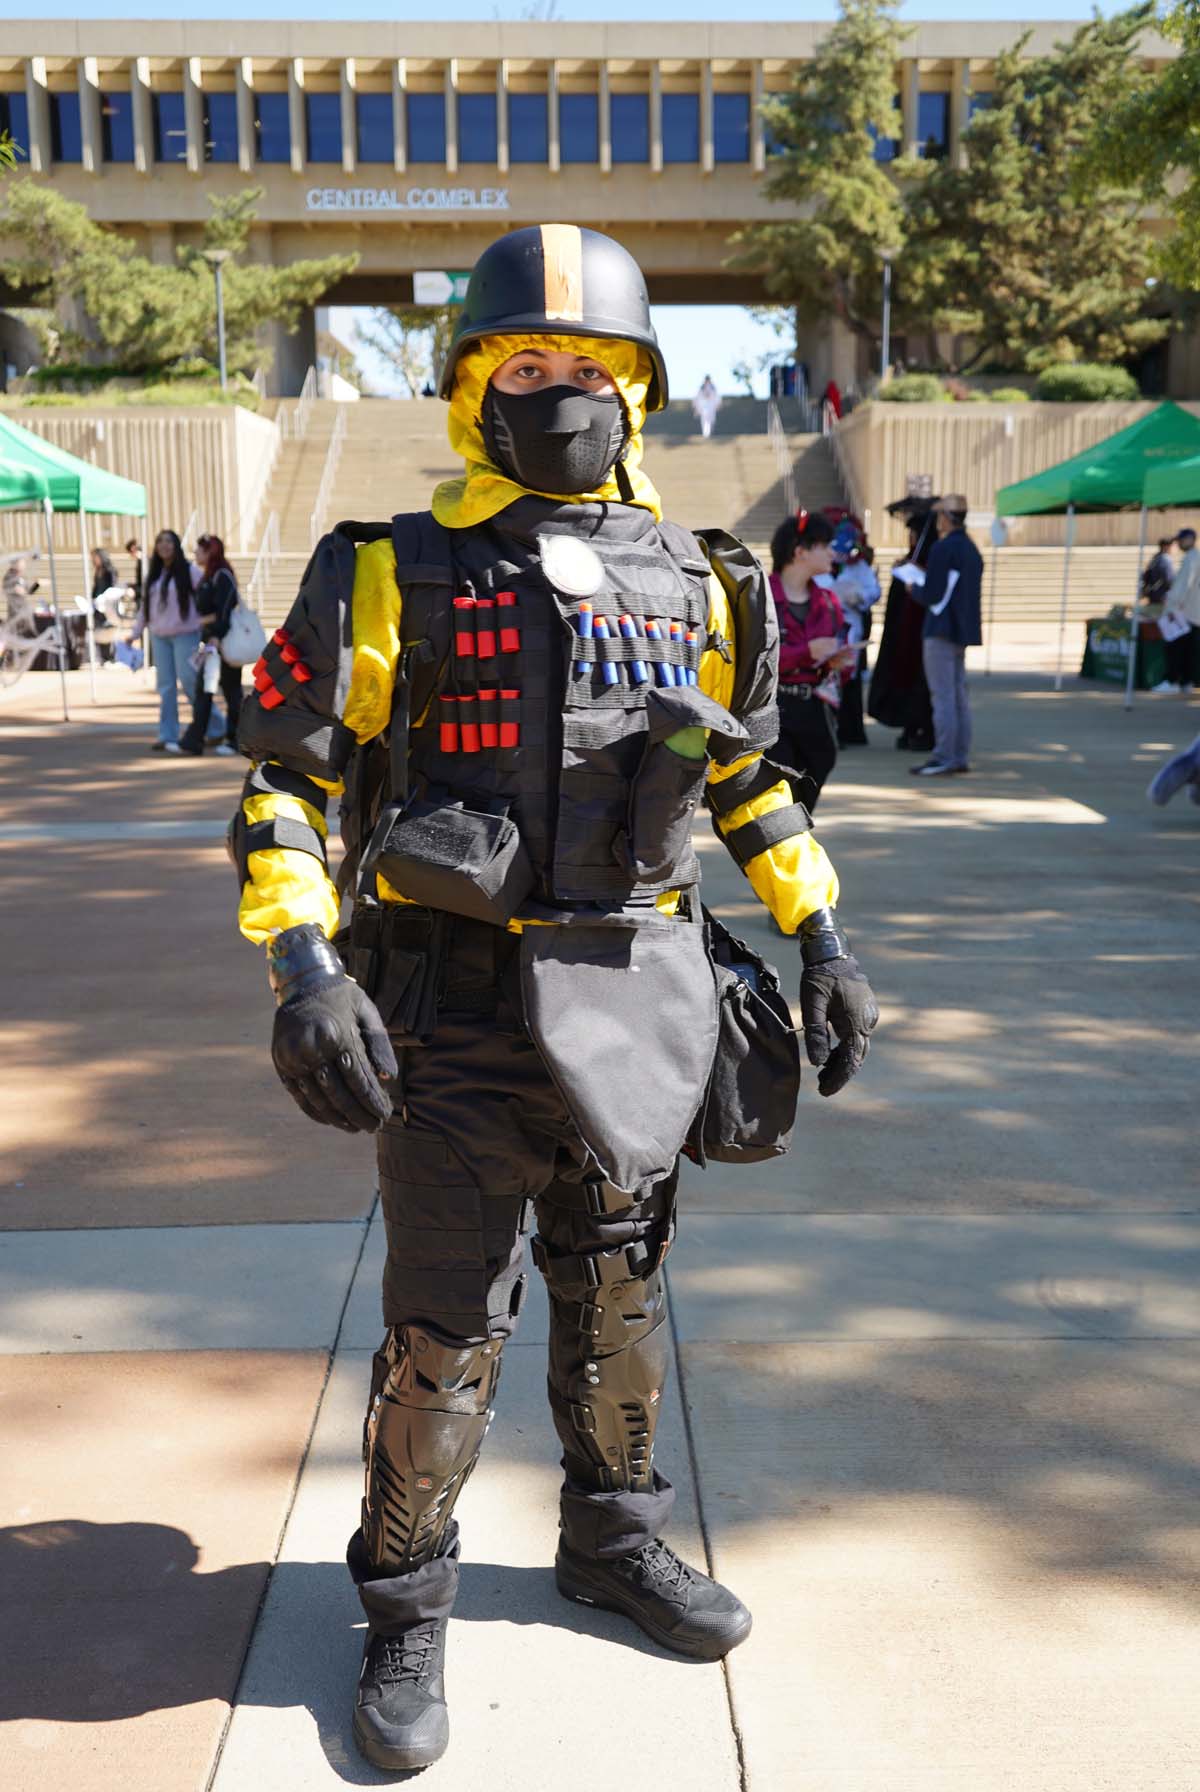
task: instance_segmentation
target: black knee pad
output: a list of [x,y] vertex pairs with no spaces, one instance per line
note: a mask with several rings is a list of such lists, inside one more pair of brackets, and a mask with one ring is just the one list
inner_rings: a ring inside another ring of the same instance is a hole
[[374,1388],[365,1434],[366,1481],[361,1530],[371,1569],[397,1574],[420,1566],[436,1557],[456,1500],[475,1463],[492,1416],[492,1402],[498,1381],[502,1339],[472,1342],[451,1338],[425,1327],[409,1325],[392,1328],[376,1358],[377,1377],[381,1356],[387,1368]]

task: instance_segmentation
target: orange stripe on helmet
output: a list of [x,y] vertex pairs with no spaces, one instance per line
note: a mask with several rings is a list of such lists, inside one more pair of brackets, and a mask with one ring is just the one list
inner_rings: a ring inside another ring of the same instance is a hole
[[545,313],[548,320],[575,323],[583,321],[582,235],[578,226],[549,224],[540,226],[544,265]]

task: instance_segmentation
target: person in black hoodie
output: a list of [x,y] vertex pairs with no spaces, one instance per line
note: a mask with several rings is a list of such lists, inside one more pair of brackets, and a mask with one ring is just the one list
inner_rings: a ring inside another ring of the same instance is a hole
[[[202,565],[204,576],[195,594],[196,607],[203,618],[202,643],[219,645],[227,633],[239,597],[235,574],[226,559],[222,538],[210,536],[205,539]],[[226,706],[226,735],[214,748],[218,756],[234,756],[242,699],[242,667],[230,665],[222,658],[220,664],[220,687]],[[181,752],[191,756],[202,756],[213,706],[213,693],[205,688],[203,674],[198,678],[193,720],[180,742]]]

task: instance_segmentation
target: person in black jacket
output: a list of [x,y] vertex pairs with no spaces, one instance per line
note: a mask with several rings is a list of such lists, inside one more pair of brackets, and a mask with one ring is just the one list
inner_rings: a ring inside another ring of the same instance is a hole
[[924,668],[933,707],[934,747],[929,760],[909,769],[914,776],[936,776],[969,772],[971,721],[965,669],[966,648],[982,642],[981,615],[982,557],[965,530],[967,499],[959,493],[939,498],[934,507],[938,536],[930,551],[924,584],[913,588],[912,596],[926,609],[922,643]]
[[[227,633],[239,595],[234,572],[227,562],[221,537],[205,537],[203,568],[205,575],[195,594],[197,609],[203,618],[202,643],[218,646]],[[236,755],[237,730],[242,701],[242,667],[230,665],[222,658],[220,662],[220,687],[226,706],[227,719],[225,737],[214,746],[217,756]],[[181,752],[191,756],[202,756],[213,707],[213,693],[205,688],[205,680],[202,674],[198,679],[192,723],[180,741]]]

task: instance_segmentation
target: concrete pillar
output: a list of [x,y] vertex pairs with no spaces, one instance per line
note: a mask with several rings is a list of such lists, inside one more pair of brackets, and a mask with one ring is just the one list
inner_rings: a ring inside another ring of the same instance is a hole
[[356,66],[353,58],[345,58],[341,67],[340,90],[340,109],[342,144],[342,170],[349,174],[355,173],[357,166],[356,93]]
[[316,325],[315,310],[309,309],[301,315],[298,328],[289,335],[279,323],[271,325],[270,344],[274,352],[270,379],[279,397],[298,397],[308,368],[316,365]]
[[609,69],[606,60],[599,64],[598,79],[599,147],[599,165],[601,173],[610,173],[612,168],[612,140]]
[[561,167],[561,146],[558,65],[557,60],[550,60],[547,69],[548,160],[549,172],[558,173]]
[[400,58],[394,62],[392,72],[394,151],[394,167],[397,172],[405,172],[407,167],[407,121],[406,110],[407,88],[407,74],[406,59]]
[[202,66],[200,57],[185,58],[183,70],[183,84],[186,136],[186,167],[190,173],[199,174],[204,166],[202,87]]
[[289,124],[290,140],[290,167],[295,174],[303,173],[306,160],[306,125],[304,101],[304,75],[303,60],[300,56],[289,59],[288,70]]
[[498,63],[496,81],[497,113],[497,167],[499,172],[508,173],[510,165],[509,117],[508,106],[508,61],[502,58]]
[[136,57],[131,66],[131,103],[134,144],[134,165],[137,173],[147,175],[152,171],[154,159],[153,116],[152,110],[150,61],[148,57]]
[[458,60],[452,57],[446,64],[444,83],[445,105],[446,171],[452,173],[457,172],[459,163],[458,154],[458,116],[457,109],[458,87]]
[[247,55],[236,59],[236,104],[238,139],[238,163],[240,171],[244,173],[252,172],[255,160],[255,135],[254,80],[253,59]]
[[650,167],[652,173],[661,173],[664,165],[662,110],[662,78],[660,61],[656,60],[650,64],[649,113]]
[[902,61],[902,154],[915,156],[920,149],[919,126],[920,66],[917,58],[909,58]]
[[755,172],[762,172],[765,168],[766,160],[764,123],[761,114],[760,108],[766,96],[764,69],[761,59],[752,64],[751,87],[750,147],[751,166]]
[[714,92],[712,62],[707,60],[702,63],[700,106],[700,163],[702,172],[708,174],[713,172],[715,161],[714,134]]
[[91,55],[78,60],[77,72],[81,127],[81,164],[84,173],[97,174],[102,162],[101,118],[97,59]]
[[962,134],[969,121],[969,107],[971,84],[969,60],[959,58],[952,66],[950,97],[949,144],[949,156],[953,164],[960,169],[966,167],[966,152],[962,142]]
[[34,173],[48,173],[52,162],[52,155],[46,61],[42,55],[27,59],[25,67],[27,103],[30,141],[27,146],[30,171]]

